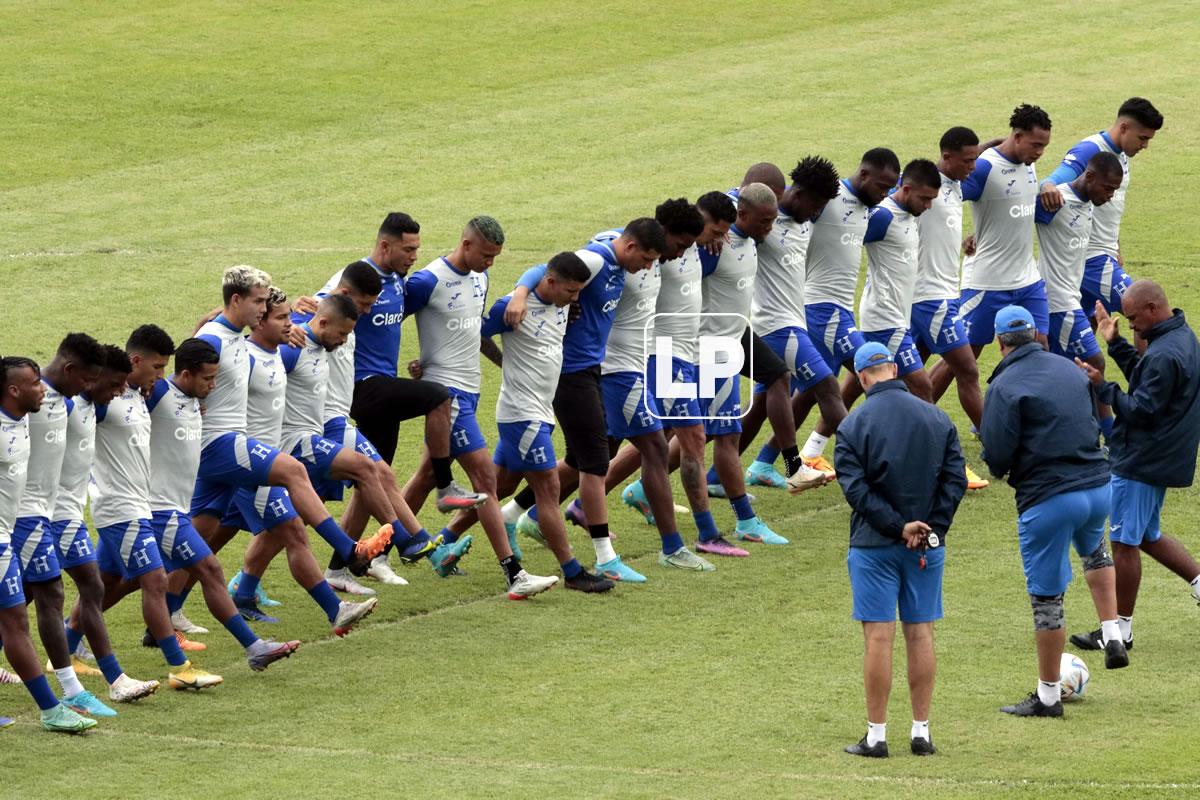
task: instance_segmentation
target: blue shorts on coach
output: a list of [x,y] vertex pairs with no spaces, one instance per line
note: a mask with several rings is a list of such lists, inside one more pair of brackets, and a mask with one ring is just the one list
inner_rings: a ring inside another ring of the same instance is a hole
[[1114,475],[1110,478],[1111,500],[1110,538],[1112,542],[1139,547],[1144,541],[1155,542],[1161,538],[1160,522],[1161,510],[1165,500],[1166,488]]
[[1028,594],[1042,596],[1055,596],[1065,592],[1072,578],[1069,551],[1072,545],[1081,558],[1090,554],[1104,543],[1104,526],[1109,513],[1109,486],[1102,486],[1058,494],[1027,509],[1018,516],[1018,537]]
[[927,566],[920,568],[920,551],[908,549],[902,542],[893,545],[878,547],[850,547],[848,564],[853,600],[853,618],[863,622],[894,622],[899,608],[899,621],[906,623],[925,623],[942,618],[942,576],[944,567],[945,551],[943,547],[928,549],[925,554]]

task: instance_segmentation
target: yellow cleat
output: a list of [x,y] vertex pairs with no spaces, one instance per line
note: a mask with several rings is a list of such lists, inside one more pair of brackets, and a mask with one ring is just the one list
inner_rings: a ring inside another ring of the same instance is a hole
[[803,457],[804,464],[810,468],[825,473],[828,479],[832,480],[836,478],[836,473],[832,464],[828,461],[824,455],[819,455],[815,457]]
[[990,485],[990,481],[982,478],[978,475],[968,466],[965,469],[968,486],[968,490],[980,490],[986,488]]
[[[91,666],[76,656],[71,656],[71,664],[77,676],[82,677],[86,676],[90,677],[101,676],[102,672],[98,669]],[[50,661],[46,661],[45,670],[47,674],[52,673],[54,669]]]
[[223,678],[195,667],[189,660],[182,665],[171,669],[169,673],[169,684],[172,689],[181,690],[191,689],[198,690],[215,686],[223,682]]

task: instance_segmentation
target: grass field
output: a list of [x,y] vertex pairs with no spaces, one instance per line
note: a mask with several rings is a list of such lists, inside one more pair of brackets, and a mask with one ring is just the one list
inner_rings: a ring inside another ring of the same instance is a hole
[[[488,212],[503,221],[510,242],[494,269],[494,287],[510,285],[522,269],[675,196],[731,187],[750,163],[768,159],[788,168],[805,153],[825,154],[847,173],[867,147],[889,145],[905,159],[933,155],[942,130],[958,123],[997,136],[1017,102],[1038,102],[1055,120],[1043,176],[1075,141],[1107,125],[1126,96],[1149,96],[1168,120],[1151,148],[1135,160],[1122,243],[1130,273],[1163,281],[1173,301],[1200,316],[1193,181],[1200,172],[1195,49],[1200,23],[1193,4],[1150,2],[1098,10],[1093,2],[840,4],[544,2],[76,4],[0,2],[0,286],[0,352],[45,358],[68,329],[120,342],[134,325],[153,320],[181,338],[217,299],[219,270],[243,261],[265,268],[291,293],[312,292],[337,268],[365,253],[386,210],[405,209],[423,223],[423,264],[450,248],[467,217]],[[996,711],[1035,685],[1031,622],[1016,546],[1012,490],[999,484],[964,501],[950,538],[932,723],[938,758],[918,760],[902,748],[910,716],[902,672],[892,695],[892,759],[868,764],[840,752],[864,731],[860,628],[851,620],[845,562],[849,514],[836,486],[795,498],[761,490],[758,511],[794,544],[703,575],[667,574],[655,564],[656,535],[612,499],[618,550],[651,581],[597,598],[557,590],[524,605],[503,600],[501,575],[482,536],[461,580],[412,569],[411,586],[383,591],[378,613],[346,640],[331,640],[322,617],[280,566],[264,582],[284,602],[282,624],[261,632],[306,641],[298,655],[260,675],[250,673],[232,639],[214,631],[200,664],[225,675],[227,684],[203,696],[162,693],[80,739],[43,735],[21,686],[0,690],[0,710],[19,722],[0,736],[0,797],[290,797],[309,792],[341,797],[675,797],[1014,796],[1183,796],[1200,792],[1200,748],[1190,728],[1200,707],[1194,655],[1199,614],[1180,581],[1147,564],[1131,669],[1111,674],[1092,656],[1092,685],[1063,721],[1009,719]],[[141,648],[138,605],[127,601],[108,616],[122,664],[134,676],[166,678],[158,653]],[[1196,489],[1170,492],[1164,527],[1198,550]],[[1086,591],[1079,580],[1066,597],[1070,629],[1095,627]],[[407,476],[420,443],[420,425],[406,424],[398,474]],[[485,365],[481,420],[491,428],[498,372]],[[527,546],[531,570],[553,571],[549,553]],[[416,329],[405,324],[403,359],[416,356]],[[214,627],[197,596],[188,603],[192,618]],[[720,525],[733,525],[729,507],[714,503]],[[951,393],[943,405],[967,429]],[[442,524],[430,508],[421,517],[432,531]],[[968,458],[978,466],[978,442],[965,441]],[[224,559],[235,570],[241,542]]]

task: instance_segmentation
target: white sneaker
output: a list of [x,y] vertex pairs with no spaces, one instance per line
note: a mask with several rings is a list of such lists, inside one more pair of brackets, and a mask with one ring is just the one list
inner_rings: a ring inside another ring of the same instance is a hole
[[2,668],[0,668],[0,685],[13,685],[22,683],[21,679],[17,675]]
[[827,473],[821,470],[810,467],[802,463],[797,471],[787,478],[788,493],[797,494],[823,485],[830,480]]
[[349,633],[353,626],[374,611],[379,601],[375,598],[371,598],[360,603],[340,602],[339,611],[333,623],[333,630],[337,636],[342,637]]
[[372,560],[366,574],[370,577],[386,585],[408,585],[408,581],[394,572],[390,565],[387,554],[381,554]]
[[370,597],[376,595],[376,591],[359,583],[347,568],[336,570],[326,569],[325,579],[333,589],[346,593]]
[[109,694],[110,699],[115,702],[132,702],[148,696],[155,693],[160,685],[157,680],[139,681],[131,678],[123,673],[110,687]]
[[1191,591],[1191,595],[1200,605],[1200,581],[1197,582],[1190,585]]
[[510,585],[508,589],[508,598],[514,600],[523,600],[550,589],[558,582],[558,576],[546,577],[532,575],[522,569]]
[[181,633],[188,634],[208,634],[210,630],[194,623],[187,618],[182,610],[178,610],[171,615],[171,622],[175,630]]

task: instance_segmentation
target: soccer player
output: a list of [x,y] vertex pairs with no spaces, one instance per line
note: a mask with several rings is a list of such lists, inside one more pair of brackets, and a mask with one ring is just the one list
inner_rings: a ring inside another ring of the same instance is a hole
[[1121,309],[1121,295],[1133,280],[1125,273],[1119,235],[1129,181],[1129,159],[1146,148],[1164,122],[1163,117],[1148,99],[1134,97],[1125,101],[1118,110],[1116,119],[1108,129],[1086,138],[1069,151],[1062,162],[1040,186],[1044,208],[1055,211],[1058,198],[1053,188],[1057,184],[1068,183],[1081,175],[1092,158],[1099,153],[1109,153],[1119,158],[1123,172],[1121,184],[1111,201],[1094,212],[1093,230],[1087,246],[1084,278],[1082,282],[1082,307],[1090,317],[1096,301],[1100,301],[1108,312]]
[[855,367],[867,398],[839,427],[834,467],[852,513],[848,565],[853,596],[853,617],[862,622],[865,643],[864,672],[869,730],[859,742],[845,748],[849,754],[870,757],[887,757],[886,721],[897,605],[907,648],[908,677],[913,715],[909,746],[916,756],[936,753],[929,730],[929,714],[936,669],[932,623],[942,616],[942,582],[945,537],[966,488],[965,465],[955,427],[943,411],[910,395],[899,379],[891,350],[879,342],[867,342],[855,354]]
[[[882,201],[900,178],[900,164],[895,152],[881,146],[865,152],[857,170],[851,177],[840,182],[838,196],[829,202],[814,220],[807,253],[805,293],[805,316],[813,343],[835,377],[843,364],[852,367],[855,352],[865,341],[856,326],[853,309],[862,255],[862,248],[870,209]],[[828,420],[821,418],[800,452],[803,460],[809,466],[834,477],[834,470],[823,454],[826,444],[835,431]]]
[[51,731],[75,733],[94,727],[97,721],[82,716],[59,702],[42,670],[30,636],[19,554],[13,549],[12,538],[17,512],[26,483],[30,449],[28,415],[40,409],[45,390],[37,364],[30,359],[10,356],[0,359],[0,639],[7,659],[39,707],[43,727]]
[[1104,528],[1109,509],[1108,492],[1109,467],[1100,446],[1094,399],[1085,377],[1068,362],[1045,351],[1037,342],[1033,318],[1025,308],[1010,306],[1000,310],[994,323],[1003,359],[990,379],[980,437],[983,443],[983,459],[996,477],[1006,476],[1016,491],[1019,546],[1033,613],[1039,677],[1037,689],[1021,702],[1002,707],[1000,711],[1018,716],[1062,716],[1060,664],[1065,642],[1063,595],[1072,578],[1068,553],[1072,543],[1083,561],[1086,577],[1106,632],[1106,667],[1115,669],[1129,665],[1128,656],[1118,634],[1113,563],[1104,542]]

